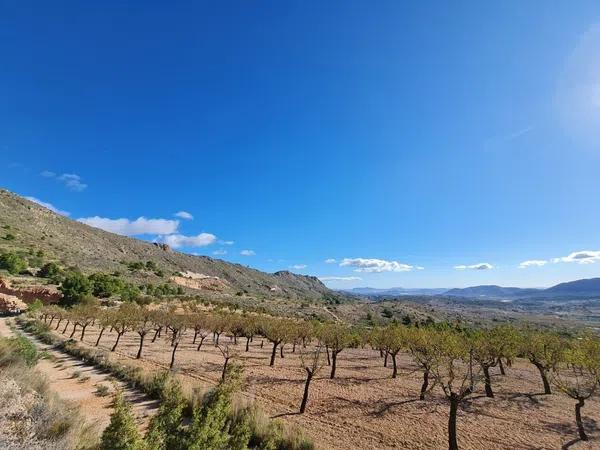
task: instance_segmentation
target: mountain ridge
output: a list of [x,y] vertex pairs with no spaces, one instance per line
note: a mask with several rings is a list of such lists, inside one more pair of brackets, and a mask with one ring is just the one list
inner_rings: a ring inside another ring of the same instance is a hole
[[123,261],[152,261],[170,274],[180,272],[190,272],[209,277],[217,277],[225,282],[228,287],[228,294],[249,293],[267,297],[279,297],[295,299],[317,299],[338,298],[343,296],[329,289],[316,277],[296,274],[286,271],[267,273],[243,265],[209,257],[190,255],[173,250],[166,246],[108,232],[65,217],[5,189],[0,189],[0,227],[14,237],[9,240],[0,238],[0,250],[24,250],[29,249],[42,250],[45,255],[60,261],[64,266],[75,265],[85,272],[102,271],[124,271]]

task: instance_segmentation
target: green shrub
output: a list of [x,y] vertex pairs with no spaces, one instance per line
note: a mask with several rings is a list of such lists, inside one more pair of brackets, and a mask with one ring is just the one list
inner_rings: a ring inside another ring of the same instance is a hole
[[143,450],[144,446],[143,441],[140,436],[135,419],[133,415],[131,405],[125,401],[121,393],[117,393],[114,404],[114,408],[109,425],[103,432],[101,440],[101,450]]
[[80,301],[84,296],[92,294],[92,284],[87,277],[80,272],[76,271],[69,271],[59,287],[59,289],[63,294],[65,300],[69,303],[75,303]]
[[23,258],[17,254],[13,252],[7,252],[0,255],[0,269],[6,270],[11,274],[15,275],[20,273],[27,268],[27,261]]

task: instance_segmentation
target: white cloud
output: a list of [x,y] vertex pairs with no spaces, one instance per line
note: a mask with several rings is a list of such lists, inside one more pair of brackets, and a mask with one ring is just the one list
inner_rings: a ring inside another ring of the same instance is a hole
[[34,197],[28,196],[25,197],[25,198],[46,208],[50,210],[51,211],[64,216],[69,216],[70,214],[69,212],[61,210],[57,208],[53,205],[50,203],[45,202],[38,199]]
[[168,244],[171,248],[190,247],[201,247],[213,244],[217,239],[215,235],[208,233],[201,233],[195,236],[187,236],[179,234],[172,234],[164,236],[159,237],[159,241]]
[[59,175],[54,172],[47,170],[45,170],[40,173],[41,176],[48,178],[53,178],[61,182],[69,189],[73,191],[80,192],[86,189],[88,186],[87,184],[83,183],[82,179],[79,175],[75,174],[64,173]]
[[173,215],[182,219],[189,220],[193,220],[193,215],[188,212],[184,211],[180,211],[176,213]]
[[68,189],[78,192],[85,190],[88,186],[87,184],[83,183],[81,177],[75,174],[63,174],[59,176],[58,175],[57,179],[65,184]]
[[222,245],[233,245],[235,242],[232,240],[219,240],[219,242],[218,243]]
[[574,252],[564,257],[554,258],[552,260],[553,263],[566,262],[575,262],[581,264],[589,264],[594,263],[600,260],[600,251],[590,251],[585,250],[581,251]]
[[242,250],[240,253],[240,255],[245,256],[254,256],[256,254],[255,251],[251,250]]
[[355,267],[354,271],[357,272],[373,273],[390,272],[405,272],[413,270],[414,266],[400,263],[396,261],[391,261],[378,259],[358,258],[344,258],[339,265],[343,267],[347,266],[351,267]]
[[528,261],[524,261],[519,264],[519,268],[523,269],[529,267],[540,267],[545,265],[549,262],[546,260],[526,260]]
[[308,266],[305,264],[296,264],[291,266],[292,269],[296,269],[298,270],[306,268]]
[[329,258],[324,261],[327,264],[334,264],[338,261],[334,258]]
[[477,263],[479,264],[467,265],[462,265],[454,266],[455,269],[460,270],[467,270],[465,269],[474,270],[489,270],[494,268],[494,266],[488,263]]
[[359,281],[363,279],[361,277],[351,276],[346,277],[334,276],[323,276],[325,277],[320,277],[318,278],[322,281]]
[[141,217],[132,221],[124,218],[116,219],[104,218],[97,216],[84,218],[77,219],[79,222],[117,234],[130,236],[135,235],[153,234],[164,235],[171,234],[176,232],[179,224],[178,220],[156,219],[148,219]]
[[223,249],[218,249],[214,251],[213,250],[213,255],[225,255],[227,254],[227,250]]

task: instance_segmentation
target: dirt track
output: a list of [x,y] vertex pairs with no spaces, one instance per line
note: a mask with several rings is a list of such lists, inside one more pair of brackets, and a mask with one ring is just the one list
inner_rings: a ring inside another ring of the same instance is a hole
[[[447,449],[446,432],[448,405],[436,388],[425,402],[417,400],[421,377],[406,354],[399,357],[399,379],[390,379],[391,369],[383,367],[377,353],[369,349],[344,350],[339,356],[337,379],[330,381],[327,365],[313,380],[307,414],[297,415],[302,392],[304,375],[297,356],[287,346],[284,360],[278,357],[274,368],[267,366],[271,347],[266,340],[261,350],[259,337],[250,345],[250,352],[244,352],[245,342],[238,342],[239,360],[244,366],[247,379],[246,395],[256,399],[270,415],[301,426],[316,441],[318,448],[333,449]],[[525,361],[516,361],[506,376],[493,375],[496,398],[488,399],[479,392],[460,411],[458,421],[459,446],[463,449],[558,449],[575,440],[574,401],[561,394],[542,396],[539,376],[533,367]],[[187,388],[207,388],[217,383],[220,377],[223,358],[208,337],[199,353],[191,342],[193,336],[189,332],[184,337],[176,356],[178,375]],[[151,371],[167,369],[170,358],[170,345],[166,339],[160,338],[154,343],[147,342],[142,360],[134,360],[138,345],[138,335],[130,332],[124,335],[113,357],[123,362]],[[571,449],[600,449],[600,402],[594,399],[587,402],[583,412],[586,425],[592,440],[588,442],[572,442]],[[116,334],[105,332],[99,347],[108,350],[114,342]],[[96,328],[86,331],[85,345],[93,346],[98,334]],[[221,336],[221,343],[229,343],[229,337]]]
[[[95,393],[97,385],[106,385],[112,393],[116,387],[122,390],[126,399],[132,403],[135,415],[144,427],[147,423],[147,419],[151,416],[158,406],[157,402],[148,398],[143,394],[129,388],[109,375],[83,363],[79,360],[66,354],[56,350],[34,338],[30,336],[28,337],[37,345],[40,351],[45,351],[52,355],[52,359],[43,359],[38,362],[36,369],[47,377],[50,388],[63,400],[73,402],[77,404],[89,424],[94,424],[99,433],[108,425],[112,411],[112,396],[99,397]],[[7,318],[0,318],[0,336],[14,336],[13,331],[8,327]]]

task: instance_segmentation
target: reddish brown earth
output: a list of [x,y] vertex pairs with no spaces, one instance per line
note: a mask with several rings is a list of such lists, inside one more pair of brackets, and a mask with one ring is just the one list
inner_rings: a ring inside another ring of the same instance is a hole
[[[249,353],[244,352],[245,340],[241,339],[237,346],[247,379],[246,395],[255,400],[272,416],[300,426],[314,439],[318,448],[331,449],[447,449],[446,431],[448,404],[437,387],[424,402],[417,399],[422,377],[407,355],[399,355],[400,373],[398,379],[391,379],[391,369],[382,367],[382,360],[375,351],[368,349],[348,349],[339,354],[337,378],[330,381],[327,365],[313,380],[307,412],[303,415],[297,414],[303,388],[304,373],[299,364],[299,357],[286,346],[285,359],[277,358],[275,367],[269,367],[270,344],[266,341],[262,350],[259,337],[251,344]],[[574,401],[563,394],[543,395],[538,372],[527,361],[517,360],[505,377],[495,373],[492,380],[497,398],[485,398],[481,386],[471,400],[464,404],[457,421],[460,449],[559,449],[566,445],[573,449],[600,449],[600,402],[596,399],[589,400],[583,410],[585,423],[591,438],[590,442],[578,442],[574,419]],[[191,342],[193,333],[187,332],[176,354],[176,371],[187,388],[208,388],[219,381],[224,358],[208,337],[199,353]],[[168,339],[160,338],[154,343],[147,342],[142,360],[134,360],[138,347],[138,335],[132,332],[124,335],[113,357],[125,363],[140,366],[149,372],[168,368],[171,351]],[[109,350],[117,335],[106,330],[99,347]],[[92,347],[98,335],[98,329],[86,331],[85,344]],[[221,344],[230,342],[229,337],[221,336]]]

